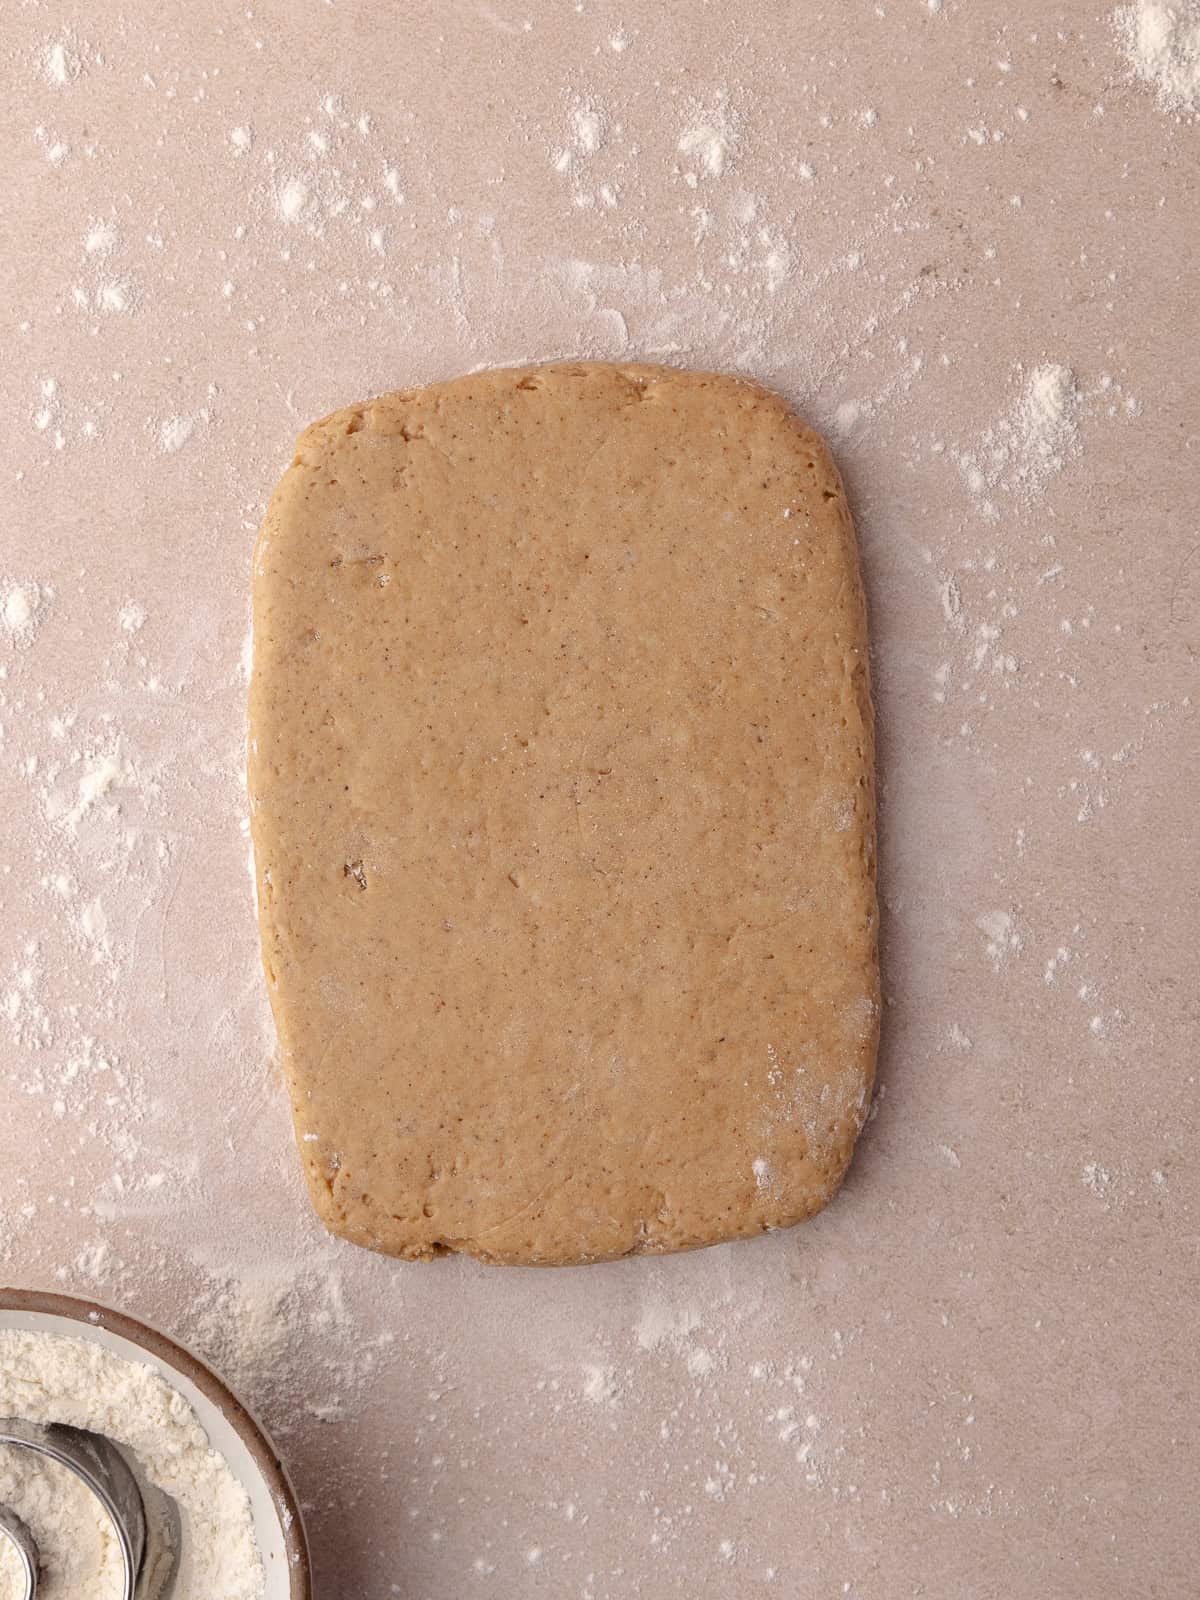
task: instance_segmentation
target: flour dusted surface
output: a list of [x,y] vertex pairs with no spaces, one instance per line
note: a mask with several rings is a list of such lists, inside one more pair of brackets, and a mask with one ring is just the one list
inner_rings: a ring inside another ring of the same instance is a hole
[[[302,1491],[322,1592],[347,1600],[403,1595],[681,1600],[708,1593],[803,1594],[817,1572],[852,1600],[971,1585],[984,1562],[998,1593],[1038,1593],[1051,1569],[1070,1600],[1122,1592],[1132,1572],[1189,1594],[1194,1521],[1172,1397],[1194,1372],[1195,1266],[1178,1242],[1197,1214],[1195,1048],[1179,952],[1194,949],[1194,712],[1200,589],[1195,506],[1195,167],[1199,129],[1134,72],[1107,1],[1049,9],[1037,0],[887,0],[851,7],[414,0],[401,27],[359,5],[169,9],[78,1],[5,7],[9,191],[19,202],[3,372],[0,598],[23,591],[1,624],[0,1045],[3,1276],[129,1305],[203,1351],[266,1421]],[[835,442],[863,542],[884,725],[885,1091],[840,1201],[798,1234],[545,1280],[447,1261],[424,1273],[331,1242],[308,1211],[274,1066],[240,835],[247,568],[263,495],[303,422],[364,394],[489,364],[577,355],[737,370],[776,386]],[[1030,374],[1046,364],[1075,374],[1075,438],[1037,485],[970,489],[959,462],[1020,408]],[[702,1325],[646,1350],[633,1333],[649,1286]],[[703,126],[735,136],[718,177],[679,138]],[[580,105],[601,117],[604,143],[581,149],[570,115]],[[614,1372],[612,1406],[583,1395],[584,1363]],[[73,825],[65,820],[115,753],[122,768]],[[1114,1176],[1107,1207],[1082,1178],[1092,1162]],[[292,178],[310,198],[294,222],[277,205]],[[196,417],[181,449],[163,449],[162,423]],[[975,925],[1003,910],[1020,950]],[[334,1378],[324,1287],[338,1281]],[[46,80],[44,51],[61,42],[66,82]],[[98,899],[108,924],[88,942],[83,912]],[[1106,1470],[1126,1491],[1096,1498]]]
[[[0,1414],[34,1422],[58,1422],[104,1434],[130,1450],[151,1482],[176,1500],[181,1518],[183,1555],[173,1600],[261,1600],[265,1584],[247,1496],[223,1457],[213,1450],[190,1404],[149,1365],[128,1361],[97,1343],[50,1333],[0,1329]],[[0,1445],[0,1503],[9,1505],[29,1525],[47,1565],[44,1600],[108,1600],[119,1595],[120,1553],[95,1502],[68,1470],[16,1446]],[[0,1600],[8,1600],[2,1583],[10,1576],[0,1544]]]
[[1139,80],[1153,87],[1162,111],[1191,118],[1200,113],[1200,0],[1136,0],[1135,4],[1120,7],[1113,16],[1116,30],[1133,72]]

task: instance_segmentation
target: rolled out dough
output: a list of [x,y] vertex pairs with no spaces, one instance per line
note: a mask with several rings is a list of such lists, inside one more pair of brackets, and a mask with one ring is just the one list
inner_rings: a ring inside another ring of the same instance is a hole
[[694,1247],[793,1223],[818,1211],[838,1188],[869,1101],[878,1029],[872,724],[864,605],[843,485],[821,439],[769,391],[733,378],[644,366],[565,364],[481,373],[345,409],[306,429],[273,498],[255,550],[250,789],[264,961],[312,1201],[330,1229],[365,1246],[412,1258],[459,1250],[502,1263],[567,1263]]

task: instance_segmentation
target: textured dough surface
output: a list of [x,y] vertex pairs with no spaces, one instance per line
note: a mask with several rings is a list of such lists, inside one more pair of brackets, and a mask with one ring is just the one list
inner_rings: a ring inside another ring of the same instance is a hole
[[689,1248],[793,1223],[821,1209],[840,1184],[869,1101],[878,1031],[872,722],[864,603],[843,485],[823,443],[776,395],[733,378],[652,367],[563,364],[481,373],[345,409],[307,428],[275,493],[256,546],[249,781],[264,963],[313,1205],[331,1230],[368,1247],[415,1258],[455,1250],[506,1263],[564,1263]]

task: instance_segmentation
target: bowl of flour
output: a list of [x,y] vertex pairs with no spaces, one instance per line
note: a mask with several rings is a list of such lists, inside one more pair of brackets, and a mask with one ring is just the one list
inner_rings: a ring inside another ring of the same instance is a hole
[[[96,1304],[53,1294],[0,1289],[0,1415],[37,1423],[58,1422],[104,1434],[114,1441],[144,1478],[176,1501],[181,1523],[180,1562],[171,1600],[311,1600],[310,1568],[299,1508],[289,1481],[265,1433],[221,1380],[184,1348],[136,1320]],[[110,1600],[121,1594],[121,1554],[101,1505],[67,1467],[14,1445],[0,1445],[0,1502],[18,1515],[36,1539],[43,1565],[38,1600]],[[14,1549],[0,1539],[0,1600],[24,1593]]]

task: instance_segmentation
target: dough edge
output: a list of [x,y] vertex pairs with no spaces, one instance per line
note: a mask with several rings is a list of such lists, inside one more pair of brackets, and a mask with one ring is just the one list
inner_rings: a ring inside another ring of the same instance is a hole
[[[319,1157],[302,1143],[305,1114],[290,1065],[287,1019],[273,986],[268,984],[299,1149],[313,1207],[330,1233],[361,1246],[399,1259],[428,1261],[444,1255],[466,1254],[488,1264],[536,1266],[579,1265],[622,1259],[631,1255],[676,1253],[790,1228],[818,1214],[837,1194],[849,1169],[857,1139],[869,1113],[875,1077],[881,1013],[878,954],[878,910],[876,892],[876,796],[874,708],[870,688],[866,602],[860,575],[857,542],[841,477],[824,438],[775,391],[746,376],[634,362],[565,360],[491,368],[388,392],[339,408],[302,429],[290,463],[275,488],[254,547],[254,612],[256,637],[259,612],[259,551],[290,502],[299,475],[322,464],[325,453],[348,435],[365,430],[384,436],[401,434],[446,392],[468,384],[496,395],[557,378],[620,380],[645,399],[660,388],[714,389],[736,394],[744,410],[770,410],[818,465],[818,486],[837,514],[848,565],[855,578],[856,637],[851,641],[863,668],[856,678],[866,783],[863,827],[871,908],[868,990],[874,1007],[858,1059],[864,1088],[859,1106],[844,1117],[824,1162],[808,1157],[798,1177],[806,1199],[765,1225],[751,1216],[714,1236],[713,1223],[691,1233],[645,1227],[622,1248],[584,1253],[566,1246],[532,1257],[521,1246],[489,1245],[480,1237],[396,1238],[341,1213]],[[259,881],[259,923],[264,965],[270,971],[271,923]],[[262,870],[252,807],[257,879]]]

